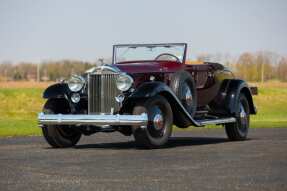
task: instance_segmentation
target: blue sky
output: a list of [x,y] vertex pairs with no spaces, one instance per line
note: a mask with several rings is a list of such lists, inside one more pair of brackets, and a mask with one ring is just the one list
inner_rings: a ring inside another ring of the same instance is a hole
[[31,61],[35,62],[50,59],[56,60],[68,58],[89,61],[94,61],[101,57],[111,57],[113,43],[149,43],[172,42],[189,42],[189,54],[193,57],[204,52],[213,53],[228,53],[232,55],[237,55],[246,51],[254,51],[267,50],[276,52],[282,55],[287,55],[287,0],[202,0],[198,1],[188,0],[110,0],[98,1],[78,0],[0,0],[0,62],[5,61]]

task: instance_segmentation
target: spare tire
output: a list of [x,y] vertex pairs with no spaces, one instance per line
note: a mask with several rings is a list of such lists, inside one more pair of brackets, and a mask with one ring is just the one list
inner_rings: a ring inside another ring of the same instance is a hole
[[175,73],[171,76],[170,87],[173,91],[177,97],[181,102],[184,107],[192,117],[195,113],[197,108],[197,99],[196,88],[195,83],[190,73],[185,71],[181,71]]

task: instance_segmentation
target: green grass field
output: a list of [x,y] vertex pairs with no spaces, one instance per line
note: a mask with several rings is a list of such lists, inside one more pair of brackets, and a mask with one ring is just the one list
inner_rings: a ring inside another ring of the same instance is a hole
[[264,87],[264,86],[259,89],[259,94],[258,96],[254,96],[254,100],[256,104],[258,110],[258,114],[252,117],[252,127],[287,127],[287,87]]
[[[13,136],[36,135],[40,135],[41,133],[40,128],[37,127],[37,113],[41,111],[42,106],[45,100],[41,99],[43,88],[25,88],[7,87],[5,88],[0,88],[0,136]],[[269,84],[259,85],[259,96],[254,96],[254,100],[258,109],[258,113],[256,116],[252,116],[251,123],[252,128],[267,127],[287,127],[287,84],[280,83],[274,86]]]
[[0,90],[0,136],[6,136],[29,135],[40,135],[41,133],[40,128],[37,127],[36,115],[41,109],[42,105],[44,101],[41,96],[43,89],[39,88],[5,88]]

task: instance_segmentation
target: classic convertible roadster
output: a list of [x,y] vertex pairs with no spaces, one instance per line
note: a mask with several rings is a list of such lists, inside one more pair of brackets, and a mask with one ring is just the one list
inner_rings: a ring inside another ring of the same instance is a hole
[[46,140],[52,147],[70,147],[76,145],[82,135],[89,135],[99,132],[109,132],[118,131],[127,136],[134,135],[136,146],[147,148],[159,148],[166,144],[172,132],[173,124],[182,129],[191,126],[201,127],[209,124],[224,125],[229,140],[243,140],[247,137],[249,126],[250,114],[256,114],[256,109],[253,102],[251,90],[245,81],[235,78],[232,72],[221,64],[205,62],[200,64],[186,64],[187,43],[168,43],[166,44],[137,44],[115,45],[113,49],[113,63],[92,68],[82,75],[74,75],[68,80],[51,86],[46,89],[43,96],[47,101],[38,117],[39,122]]

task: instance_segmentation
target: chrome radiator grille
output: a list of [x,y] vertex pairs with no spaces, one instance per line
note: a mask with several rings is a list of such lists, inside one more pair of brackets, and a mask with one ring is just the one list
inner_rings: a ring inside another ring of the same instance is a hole
[[119,109],[119,104],[116,102],[115,97],[120,94],[120,92],[117,88],[116,85],[116,81],[118,74],[90,74],[88,78],[88,108],[89,114],[93,114],[117,112]]

